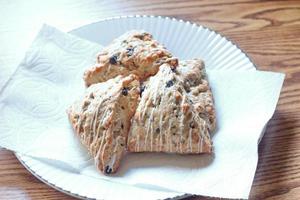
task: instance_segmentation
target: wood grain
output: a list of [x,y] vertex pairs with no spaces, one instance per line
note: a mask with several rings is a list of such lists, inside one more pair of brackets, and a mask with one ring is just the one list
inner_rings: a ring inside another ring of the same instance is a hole
[[[161,15],[174,17],[195,22],[216,30],[236,43],[247,53],[260,70],[269,70],[286,73],[286,79],[275,114],[268,127],[265,136],[259,146],[259,163],[249,199],[300,199],[300,63],[300,1],[285,0],[281,1],[227,0],[205,0],[201,1],[191,0],[184,1],[174,0],[116,1],[76,0],[46,1],[30,0],[26,1],[18,0],[13,1],[0,0],[0,88],[4,84],[23,56],[26,49],[43,23],[51,24],[63,30],[67,30],[111,16],[135,14]],[[56,191],[33,177],[18,161],[12,153],[0,149],[0,199],[74,199],[57,191]],[[203,197],[193,197],[192,199],[207,199]]]

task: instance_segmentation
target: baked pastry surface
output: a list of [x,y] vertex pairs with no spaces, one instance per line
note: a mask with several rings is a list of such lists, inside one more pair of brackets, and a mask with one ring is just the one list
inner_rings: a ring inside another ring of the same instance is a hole
[[157,74],[148,81],[141,96],[141,100],[134,115],[128,137],[127,147],[129,152],[157,152],[180,153],[184,154],[189,153],[210,153],[212,150],[212,143],[210,138],[210,134],[215,128],[216,121],[212,93],[209,86],[205,71],[204,64],[199,58],[192,60],[187,60],[180,62],[178,67],[175,68],[167,63],[161,66]]
[[74,103],[67,111],[70,121],[81,142],[87,149],[95,161],[96,167],[105,174],[115,173],[120,164],[124,152],[159,152],[187,154],[212,153],[212,143],[210,135],[214,130],[216,125],[216,117],[212,94],[205,71],[204,62],[200,59],[184,60],[179,62],[165,47],[153,39],[152,35],[144,31],[133,30],[126,33],[117,38],[97,55],[96,64],[84,72],[84,80],[87,87],[84,97]]
[[109,174],[115,172],[119,167],[122,155],[125,151],[128,133],[130,126],[130,121],[136,109],[139,97],[139,79],[134,75],[130,75],[126,77],[118,76],[103,83],[94,84],[87,89],[83,98],[73,104],[68,110],[69,119],[82,144],[87,148],[91,156],[94,158],[97,168],[104,173]]
[[87,87],[92,84],[106,81],[119,75],[124,75],[135,74],[142,80],[156,74],[158,70],[160,65],[164,63],[168,63],[173,66],[177,66],[178,62],[177,58],[172,57],[172,54],[163,46],[153,39],[152,35],[144,31],[139,31],[136,30],[127,32],[114,40],[111,44],[104,49],[98,54],[95,66],[92,67],[86,70],[84,74],[84,80]]

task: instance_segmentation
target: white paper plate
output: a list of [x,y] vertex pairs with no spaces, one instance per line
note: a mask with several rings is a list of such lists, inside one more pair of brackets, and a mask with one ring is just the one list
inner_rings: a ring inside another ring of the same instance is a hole
[[[200,25],[172,18],[156,16],[125,16],[106,19],[73,30],[69,32],[78,36],[101,44],[106,45],[114,38],[131,29],[143,29],[153,34],[155,39],[164,44],[173,54],[181,59],[185,59],[199,57],[205,61],[207,68],[212,69],[241,70],[255,70],[255,67],[246,54],[235,45],[224,37],[213,31]],[[106,195],[111,191],[116,191],[115,199],[124,199],[124,192],[132,194],[129,199],[139,199],[143,196],[145,197],[149,194],[157,199],[171,198],[178,197],[183,197],[183,193],[168,192],[123,185],[106,181],[68,172],[54,167],[43,162],[26,156],[16,155],[21,162],[32,174],[45,183],[58,190],[70,195],[80,198],[103,199],[111,199]]]

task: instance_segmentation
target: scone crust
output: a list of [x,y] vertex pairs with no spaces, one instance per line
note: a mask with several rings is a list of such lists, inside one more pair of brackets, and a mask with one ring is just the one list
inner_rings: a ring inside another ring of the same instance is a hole
[[162,65],[159,71],[155,76],[151,77],[145,88],[136,112],[132,120],[131,128],[129,133],[127,145],[130,152],[162,152],[188,154],[201,153],[212,153],[212,143],[210,138],[210,134],[215,128],[216,121],[212,93],[208,83],[203,62],[199,59],[181,61],[176,69],[167,64]]
[[134,30],[135,31],[130,31],[122,35],[116,39],[108,46],[99,53],[97,57],[96,64],[92,67],[86,70],[84,74],[84,80],[87,87],[92,84],[106,81],[119,75],[125,75],[134,74],[138,76],[142,80],[143,80],[157,73],[159,66],[164,63],[168,63],[173,66],[177,66],[178,62],[177,58],[173,58],[170,52],[163,46],[153,39],[152,35],[144,31],[140,31]]
[[130,126],[130,120],[135,112],[139,96],[139,79],[134,75],[130,75],[126,77],[119,76],[104,83],[95,84],[87,88],[84,98],[76,102],[68,109],[68,113],[69,119],[82,144],[86,147],[93,158],[94,158],[97,168],[104,173],[108,174],[113,173],[118,169],[122,157],[126,149],[126,144],[128,133]]

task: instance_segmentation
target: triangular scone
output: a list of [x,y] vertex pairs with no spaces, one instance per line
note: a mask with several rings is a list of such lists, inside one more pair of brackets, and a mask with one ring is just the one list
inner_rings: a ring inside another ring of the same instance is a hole
[[87,87],[92,84],[106,81],[119,75],[124,75],[135,74],[142,80],[157,73],[160,65],[164,63],[170,63],[170,65],[177,66],[178,62],[177,58],[173,58],[170,52],[166,50],[166,48],[153,39],[151,34],[144,31],[131,31],[125,33],[115,40],[101,52],[98,55],[96,65],[86,70],[84,74],[84,79]]
[[132,120],[131,128],[128,137],[127,147],[130,152],[151,152],[188,153],[208,153],[212,152],[212,143],[210,137],[210,132],[214,130],[215,126],[215,113],[212,94],[206,76],[203,62],[198,59],[179,62],[179,67],[175,69],[166,64],[162,65],[158,73],[150,79],[143,91],[141,99],[136,112]]
[[74,103],[68,110],[69,118],[74,129],[78,135],[82,143],[88,150],[90,154],[94,157],[95,163],[98,169],[107,174],[115,172],[119,166],[121,158],[126,147],[127,138],[130,125],[130,121],[136,109],[140,93],[139,92],[139,81],[135,75],[130,75],[126,77],[119,76],[104,83],[95,84],[87,88],[84,98]]

